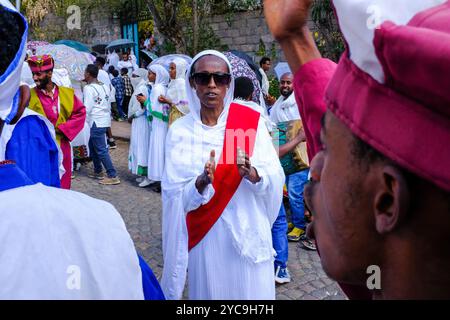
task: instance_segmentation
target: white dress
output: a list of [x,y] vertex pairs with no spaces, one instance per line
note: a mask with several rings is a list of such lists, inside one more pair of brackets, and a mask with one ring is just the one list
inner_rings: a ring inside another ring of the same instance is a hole
[[[155,117],[153,117],[149,148],[148,165],[148,179],[161,182],[164,170],[164,162],[165,143],[168,127],[168,123],[161,120]],[[166,86],[159,84],[154,84],[150,98],[152,110],[158,112],[162,113],[168,117],[168,110],[165,104],[160,103],[157,98],[161,95],[166,95]]]
[[[223,299],[242,300],[255,299],[260,300],[275,299],[275,289],[273,261],[275,252],[272,247],[271,227],[277,217],[281,203],[283,186],[285,177],[263,119],[260,119],[254,153],[251,159],[252,164],[257,170],[262,180],[255,185],[244,179],[219,219],[201,242],[187,254],[187,231],[176,234],[168,232],[167,228],[183,227],[187,213],[198,208],[202,204],[206,204],[212,198],[214,191],[211,185],[205,190],[204,195],[200,195],[195,187],[195,180],[200,175],[212,149],[216,150],[216,159],[220,159],[225,131],[225,126],[207,127],[197,123],[191,113],[174,123],[169,131],[167,139],[166,168],[163,183],[163,234],[167,234],[171,239],[163,239],[163,251],[169,252],[175,248],[164,248],[168,242],[176,247],[177,256],[168,254],[164,257],[164,269],[161,284],[167,299],[178,299],[184,287],[187,257],[189,274],[189,299]],[[172,216],[170,226],[164,221],[166,216]],[[179,217],[176,225],[173,217]],[[180,175],[184,177],[180,184]],[[194,134],[200,138],[195,140]]]
[[139,171],[148,166],[149,145],[151,125],[146,116],[145,109],[142,109],[140,104],[135,96],[141,93],[146,96],[148,96],[148,91],[144,81],[142,81],[134,93],[129,105],[129,112],[128,116],[133,118],[131,129],[131,133],[129,153],[129,170],[136,175],[144,175],[144,172]]

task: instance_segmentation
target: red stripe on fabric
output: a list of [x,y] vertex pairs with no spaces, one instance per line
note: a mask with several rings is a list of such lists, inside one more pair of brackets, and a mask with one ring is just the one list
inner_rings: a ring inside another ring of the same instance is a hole
[[227,120],[223,149],[221,157],[215,172],[215,177],[213,185],[215,193],[211,200],[205,205],[201,206],[197,209],[188,213],[187,218],[187,226],[189,238],[189,251],[193,248],[203,239],[219,218],[233,196],[240,184],[242,180],[237,168],[236,159],[237,147],[241,148],[251,157],[253,153],[260,114],[248,107],[233,103],[230,108]]

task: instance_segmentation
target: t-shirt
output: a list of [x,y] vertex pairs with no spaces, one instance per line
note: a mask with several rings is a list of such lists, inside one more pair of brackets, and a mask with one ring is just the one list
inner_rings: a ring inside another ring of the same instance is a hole
[[110,90],[108,86],[104,84],[95,83],[91,83],[84,87],[83,94],[84,92],[84,104],[86,108],[86,114],[88,121],[89,126],[92,127],[94,123],[100,128],[107,128],[111,126],[111,113],[110,94]]

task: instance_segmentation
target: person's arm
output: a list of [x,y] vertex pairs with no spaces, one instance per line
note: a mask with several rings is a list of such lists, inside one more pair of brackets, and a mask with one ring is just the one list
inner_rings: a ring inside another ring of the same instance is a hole
[[281,158],[283,157],[294,150],[297,146],[299,144],[306,141],[306,137],[304,131],[302,130],[300,130],[298,134],[289,142],[279,147],[279,157]]
[[315,43],[311,33],[307,25],[307,21],[309,9],[313,1],[311,0],[264,0],[264,10],[267,23],[274,37],[280,44],[290,67],[294,74],[299,70],[301,66],[315,59],[321,58],[321,55]]

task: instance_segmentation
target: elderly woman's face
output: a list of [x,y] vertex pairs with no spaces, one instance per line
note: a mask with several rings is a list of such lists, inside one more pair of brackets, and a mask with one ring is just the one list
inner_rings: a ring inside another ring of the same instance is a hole
[[171,79],[176,79],[176,73],[177,71],[175,63],[170,63],[169,70],[169,74]]
[[154,83],[155,83],[156,79],[156,74],[151,71],[149,71],[148,76],[148,78],[149,82]]
[[224,100],[228,89],[229,89],[231,77],[230,77],[227,63],[219,57],[209,55],[201,58],[195,63],[195,71],[192,79],[191,84],[195,89],[202,106],[208,108],[220,108],[224,106]]

